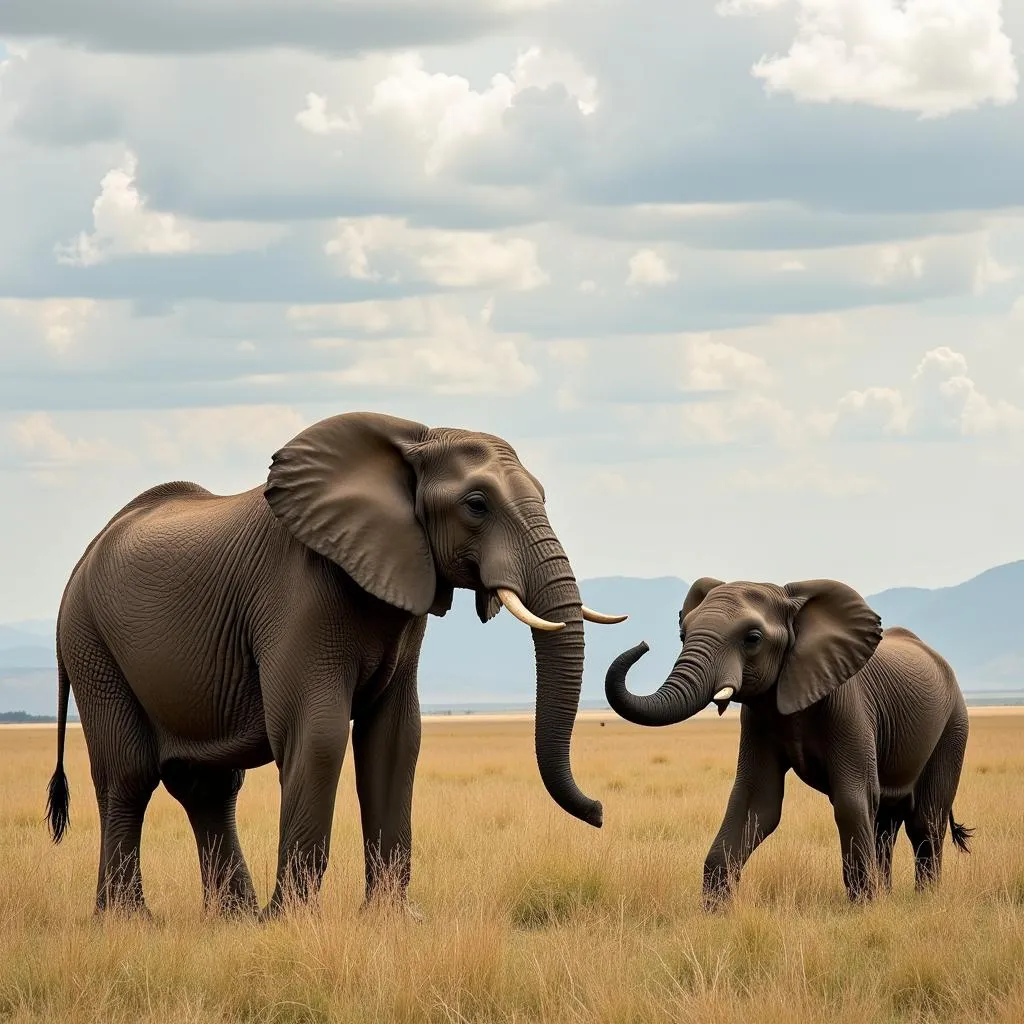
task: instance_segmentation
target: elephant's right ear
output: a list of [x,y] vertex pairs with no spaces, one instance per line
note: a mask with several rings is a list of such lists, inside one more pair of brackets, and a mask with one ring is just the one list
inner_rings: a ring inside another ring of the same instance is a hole
[[723,584],[723,581],[710,577],[702,577],[694,582],[690,587],[680,613],[680,625],[687,614],[700,605],[714,588]]
[[793,714],[820,700],[861,670],[874,653],[882,637],[881,619],[856,590],[836,580],[808,580],[787,584],[783,588],[793,605],[792,643],[777,682],[777,708],[784,715]]
[[437,586],[436,572],[426,533],[415,515],[416,474],[406,457],[407,450],[423,440],[429,429],[420,423],[380,414],[361,412],[338,415],[319,421],[300,433],[273,456],[264,495],[274,514],[300,542],[337,564],[364,589],[381,600],[417,615],[425,614],[434,603]]

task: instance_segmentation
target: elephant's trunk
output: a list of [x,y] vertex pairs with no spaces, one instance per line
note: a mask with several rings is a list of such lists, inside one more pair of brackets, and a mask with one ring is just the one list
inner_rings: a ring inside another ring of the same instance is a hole
[[671,672],[656,692],[644,695],[633,694],[626,688],[626,677],[629,670],[649,649],[646,641],[622,653],[613,661],[606,673],[605,688],[606,698],[617,715],[633,723],[646,726],[664,726],[678,723],[694,715],[709,703],[718,688],[714,663],[708,652],[702,650],[701,637],[688,637],[686,645],[676,661]]
[[581,692],[584,661],[584,638],[581,596],[569,562],[560,544],[548,528],[534,546],[533,571],[529,577],[527,603],[535,613],[545,619],[566,624],[556,632],[533,629],[536,660],[536,680],[535,750],[538,766],[546,789],[558,805],[569,813],[596,827],[601,827],[603,820],[602,803],[586,796],[576,785],[570,765],[570,744]]

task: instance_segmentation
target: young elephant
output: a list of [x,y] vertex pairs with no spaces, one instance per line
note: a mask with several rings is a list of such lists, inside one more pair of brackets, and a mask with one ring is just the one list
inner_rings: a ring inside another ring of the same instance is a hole
[[971,831],[954,821],[952,813],[969,731],[966,705],[950,665],[907,628],[881,628],[880,618],[850,586],[831,580],[811,580],[780,586],[702,578],[691,586],[679,616],[682,650],[669,676],[656,692],[640,697],[626,690],[626,672],[650,649],[644,642],[617,657],[606,674],[606,696],[616,714],[639,725],[661,726],[682,722],[714,700],[721,714],[732,699],[741,704],[741,731],[736,777],[722,824],[704,862],[703,897],[707,910],[726,902],[750,853],[779,825],[787,770],[830,798],[841,842],[844,882],[851,900],[871,899],[878,883],[891,887],[891,859],[896,836],[902,823],[914,848],[917,889],[939,879],[947,821],[956,847],[967,853]]

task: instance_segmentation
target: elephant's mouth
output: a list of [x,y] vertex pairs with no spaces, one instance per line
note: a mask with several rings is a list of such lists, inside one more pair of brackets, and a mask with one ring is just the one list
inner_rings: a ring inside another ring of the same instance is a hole
[[486,588],[481,584],[475,588],[475,602],[477,614],[481,622],[485,623],[495,616],[502,606],[496,588]]

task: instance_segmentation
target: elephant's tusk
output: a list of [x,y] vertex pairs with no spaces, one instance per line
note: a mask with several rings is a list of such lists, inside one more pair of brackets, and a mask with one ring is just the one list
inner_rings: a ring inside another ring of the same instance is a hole
[[736,690],[731,686],[726,686],[714,694],[713,700],[718,701],[727,701],[732,698]]
[[591,610],[585,606],[582,606],[582,615],[585,620],[593,623],[606,624],[616,624],[625,621],[629,615],[609,615]]
[[514,592],[506,588],[497,588],[497,594],[503,605],[514,616],[525,624],[535,629],[550,631],[556,631],[564,628],[565,623],[548,621],[537,616],[528,609]]

